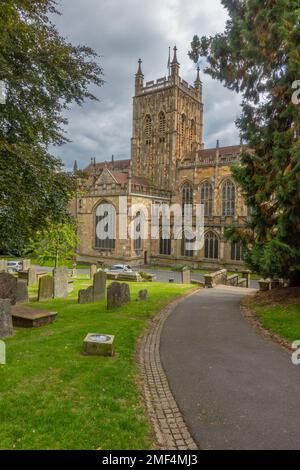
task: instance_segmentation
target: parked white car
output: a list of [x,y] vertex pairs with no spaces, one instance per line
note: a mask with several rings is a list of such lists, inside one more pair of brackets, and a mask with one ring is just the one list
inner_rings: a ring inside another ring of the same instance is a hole
[[130,266],[128,265],[122,264],[118,264],[105,269],[105,272],[114,273],[116,274],[117,273],[132,272],[132,270]]
[[22,262],[20,261],[8,261],[7,264],[7,269],[9,273],[16,272],[18,272],[22,270]]

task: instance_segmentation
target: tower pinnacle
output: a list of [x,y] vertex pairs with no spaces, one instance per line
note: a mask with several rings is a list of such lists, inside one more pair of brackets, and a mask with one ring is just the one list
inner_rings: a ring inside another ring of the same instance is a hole
[[142,70],[142,61],[140,58],[138,61],[138,68],[137,72],[135,76],[135,94],[137,95],[142,92],[144,77]]

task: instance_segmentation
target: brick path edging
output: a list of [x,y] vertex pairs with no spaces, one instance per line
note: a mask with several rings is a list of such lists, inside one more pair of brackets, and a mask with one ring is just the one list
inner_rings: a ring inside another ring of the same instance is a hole
[[140,340],[138,350],[138,360],[140,367],[142,379],[142,390],[158,449],[163,450],[197,450],[198,448],[189,432],[179,409],[171,391],[160,360],[160,340],[163,324],[176,306],[187,297],[194,294],[196,290],[188,293],[172,302],[158,313],[152,321],[149,328]]

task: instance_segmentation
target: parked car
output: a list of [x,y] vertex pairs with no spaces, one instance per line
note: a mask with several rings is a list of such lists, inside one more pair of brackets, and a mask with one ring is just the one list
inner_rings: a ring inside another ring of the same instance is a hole
[[105,272],[117,273],[128,272],[132,272],[131,266],[123,264],[118,264],[105,269]]
[[22,270],[22,262],[20,261],[8,261],[7,264],[7,268],[8,272],[12,273],[13,272],[18,272]]

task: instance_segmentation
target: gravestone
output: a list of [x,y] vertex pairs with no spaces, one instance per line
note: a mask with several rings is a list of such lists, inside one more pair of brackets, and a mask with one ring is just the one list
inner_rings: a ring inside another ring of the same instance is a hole
[[97,266],[93,264],[90,267],[90,279],[93,280],[94,278],[94,276],[97,272]]
[[76,278],[78,274],[77,268],[72,268],[71,272],[71,276],[72,278]]
[[94,273],[93,284],[93,301],[96,302],[100,301],[105,300],[106,282],[107,276],[105,272],[101,271],[100,271],[95,274]]
[[183,267],[181,273],[182,280],[182,284],[190,284],[191,282],[191,272],[189,268],[187,267]]
[[68,268],[66,267],[58,267],[53,270],[54,286],[53,293],[54,291],[54,298],[62,298],[67,297],[68,293]]
[[1,299],[0,302],[0,339],[3,339],[12,336],[13,332],[13,328],[11,310],[11,304],[9,299]]
[[107,309],[109,310],[120,306],[126,303],[130,302],[130,292],[129,285],[124,283],[114,282],[107,288]]
[[86,289],[80,290],[79,289],[78,296],[78,303],[81,304],[92,303],[93,301],[94,296],[93,295],[93,286],[91,286]]
[[48,275],[44,276],[39,279],[38,300],[39,301],[47,300],[53,298],[54,290],[54,279],[52,276]]
[[0,272],[0,299],[9,299],[12,305],[15,305],[17,297],[17,279],[12,275],[11,274],[2,272],[1,274]]
[[7,261],[2,259],[0,259],[0,272],[7,272]]
[[36,269],[32,267],[30,267],[27,272],[28,274],[28,286],[30,286],[36,283],[37,281],[37,276]]
[[147,289],[142,289],[144,290],[140,290],[138,294],[138,296],[139,300],[143,300],[143,301],[147,299],[148,295],[148,293]]
[[29,302],[28,289],[27,282],[24,280],[19,280],[18,278],[17,283],[17,288],[16,299],[17,303],[25,303]]
[[22,262],[22,270],[24,271],[28,271],[31,266],[31,260],[29,259],[23,259]]

